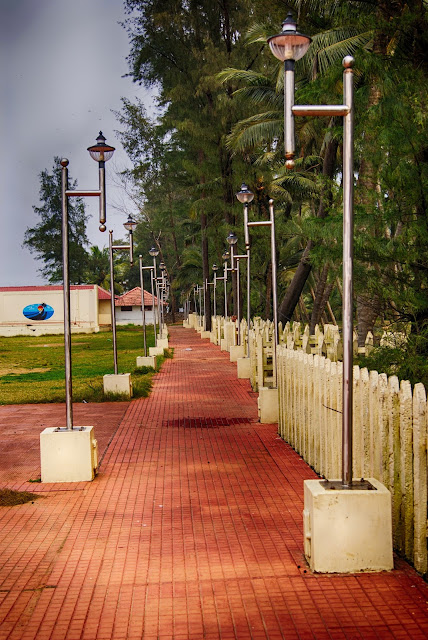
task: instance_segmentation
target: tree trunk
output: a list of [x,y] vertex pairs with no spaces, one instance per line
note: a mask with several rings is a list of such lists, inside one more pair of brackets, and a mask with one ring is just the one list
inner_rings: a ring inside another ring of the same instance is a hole
[[201,227],[201,245],[202,255],[203,277],[203,286],[205,290],[205,304],[206,330],[211,332],[211,300],[209,287],[205,285],[209,278],[210,272],[209,268],[208,239],[207,231],[208,227],[207,216],[205,213],[201,213],[200,219]]
[[311,271],[310,256],[310,251],[313,245],[312,241],[309,241],[304,251],[292,281],[287,289],[286,293],[278,309],[278,321],[284,324],[289,321],[291,321],[295,308],[298,303],[304,287]]
[[270,261],[268,265],[266,277],[266,286],[265,309],[265,319],[269,319],[271,315],[271,310],[272,306],[271,302],[272,294],[272,262]]
[[379,298],[377,297],[371,299],[363,295],[359,295],[357,298],[357,308],[358,326],[357,330],[358,336],[358,347],[364,347],[366,338],[369,331],[373,333],[375,322],[379,314]]
[[316,287],[313,306],[310,323],[310,334],[313,335],[315,331],[315,326],[320,323],[321,317],[325,307],[325,302],[324,295],[326,287],[329,268],[326,264],[322,270]]

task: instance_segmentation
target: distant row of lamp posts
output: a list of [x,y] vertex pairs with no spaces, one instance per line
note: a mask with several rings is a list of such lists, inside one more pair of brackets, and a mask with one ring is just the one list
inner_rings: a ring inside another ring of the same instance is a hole
[[132,266],[134,261],[133,248],[133,233],[137,225],[137,223],[130,214],[127,221],[123,224],[129,235],[129,245],[113,245],[113,231],[109,230],[109,250],[110,272],[111,309],[112,325],[113,345],[114,375],[118,374],[117,348],[116,325],[115,298],[114,291],[114,266],[113,255],[114,251],[122,251],[129,250],[129,255],[130,265]]
[[166,272],[166,266],[162,260],[159,264],[160,276],[157,275],[157,263],[156,259],[159,254],[159,250],[156,246],[152,246],[149,253],[153,260],[153,265],[147,266],[143,266],[143,256],[139,255],[140,269],[140,276],[143,326],[144,346],[144,356],[147,356],[146,326],[144,304],[144,271],[150,271],[153,318],[155,345],[156,348],[158,338],[157,326],[159,329],[159,337],[162,337],[165,326],[165,318],[164,309],[169,293],[169,281]]

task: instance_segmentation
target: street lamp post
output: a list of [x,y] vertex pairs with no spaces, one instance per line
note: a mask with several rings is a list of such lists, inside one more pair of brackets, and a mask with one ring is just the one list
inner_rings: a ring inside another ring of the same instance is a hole
[[[157,345],[157,333],[156,320],[159,326],[159,309],[158,304],[159,300],[158,295],[157,276],[156,267],[156,258],[159,254],[159,250],[153,245],[149,252],[149,253],[153,258],[152,286],[152,296],[153,308],[154,322],[154,326],[155,348]],[[156,312],[155,309],[153,294],[154,288],[156,295]]]
[[277,275],[276,252],[275,225],[273,202],[272,198],[269,201],[269,221],[257,221],[249,222],[247,215],[246,222],[246,228],[245,232],[249,243],[249,227],[255,227],[270,226],[271,262],[271,273],[273,318],[274,328],[273,353],[273,361],[274,365],[273,370],[273,385],[275,389],[277,385],[276,356],[278,339],[278,314],[277,309],[278,305],[277,300]]
[[[342,479],[335,481],[305,480],[304,520],[304,538],[305,554],[313,571],[345,573],[372,570],[391,570],[393,566],[391,507],[390,492],[375,478],[354,480],[352,464],[353,406],[353,186],[354,179],[353,166],[353,73],[354,57],[346,56],[343,60],[343,105],[294,105],[294,61],[305,55],[310,43],[310,38],[297,32],[296,25],[290,13],[283,25],[282,33],[268,39],[273,54],[284,63],[284,88],[285,148],[286,168],[294,168],[294,116],[343,116],[343,332],[342,421]],[[331,500],[331,492],[337,492]],[[328,528],[329,536],[324,534]]]
[[352,457],[352,441],[353,419],[352,411],[353,395],[353,317],[352,313],[353,289],[353,117],[354,110],[353,101],[353,73],[354,57],[346,56],[343,60],[344,71],[343,76],[343,105],[294,105],[294,63],[307,52],[311,41],[310,37],[297,33],[297,25],[290,13],[283,24],[283,32],[268,39],[269,45],[274,56],[284,62],[284,106],[286,167],[290,169],[294,168],[295,147],[294,116],[343,116],[343,344],[343,348],[342,439],[342,488],[351,488],[356,484],[353,480]]
[[157,328],[156,321],[155,306],[154,283],[154,266],[142,266],[142,271],[146,270],[150,271],[151,286],[152,306],[153,319],[154,331],[155,347],[156,345],[156,334]]
[[[231,266],[230,270],[232,273],[236,272],[236,297],[237,319],[237,343],[239,347],[241,343],[241,329],[240,325],[241,319],[240,286],[240,259],[248,259],[248,254],[240,254],[242,255],[235,254],[235,247],[238,240],[236,233],[230,232],[226,239],[231,249]],[[229,270],[226,266],[226,272]]]
[[144,356],[147,356],[147,347],[146,326],[145,308],[144,299],[144,286],[143,269],[144,269],[142,260],[144,256],[140,255],[139,256],[140,280],[141,297],[142,311],[143,335]]
[[99,163],[99,190],[68,190],[68,159],[64,158],[60,161],[62,168],[61,176],[62,184],[62,249],[63,271],[64,337],[65,371],[66,431],[73,430],[72,383],[71,347],[70,293],[69,260],[69,240],[68,197],[99,197],[99,212],[100,230],[105,232],[106,212],[105,162],[111,158],[116,149],[105,143],[105,138],[100,131],[96,144],[88,148],[91,157]]
[[217,278],[217,274],[218,266],[215,262],[212,266],[213,274],[213,300],[214,312],[214,316],[216,319],[217,311],[216,294]]
[[166,287],[165,274],[166,268],[165,263],[161,260],[159,267],[161,272],[161,276],[159,282],[160,301],[161,305],[160,310],[160,337],[163,337],[164,325],[165,325],[164,314],[165,291]]
[[240,285],[240,259],[248,259],[248,253],[244,254],[234,254],[234,262],[236,263],[237,285],[237,343],[239,347],[241,344],[241,318]]
[[[216,272],[218,268],[219,267],[215,264],[214,263],[212,267],[213,271],[213,281],[209,282],[207,278],[205,281],[205,288],[208,292],[208,286],[213,286],[213,305],[214,317],[216,317]],[[204,300],[204,306],[205,304],[205,298]]]
[[222,255],[223,267],[223,277],[217,277],[217,280],[222,280],[224,283],[224,314],[225,322],[228,318],[227,293],[227,273],[229,270],[227,266],[230,255],[229,251],[225,250]]
[[109,230],[109,248],[110,270],[110,281],[111,303],[112,327],[114,366],[114,374],[118,375],[117,348],[116,323],[114,285],[114,271],[113,252],[118,251],[129,250],[130,260],[131,267],[133,264],[133,232],[137,224],[129,214],[128,220],[124,224],[125,229],[129,232],[129,245],[113,245],[113,231]]
[[[230,231],[226,239],[226,240],[229,245],[230,249],[231,267],[226,269],[232,273],[235,273],[235,267],[234,258],[235,246],[238,240],[237,236],[234,232]],[[233,274],[232,276],[232,288],[233,296],[235,293],[233,290]],[[234,298],[234,306],[238,307],[237,302]]]
[[[240,191],[236,195],[237,199],[244,205],[244,236],[247,258],[247,322],[248,332],[250,331],[251,313],[250,284],[251,280],[250,244],[250,240],[248,226],[248,206],[254,200],[254,195],[245,183],[242,183]],[[247,352],[247,357],[249,357],[249,347],[250,343],[248,339]]]

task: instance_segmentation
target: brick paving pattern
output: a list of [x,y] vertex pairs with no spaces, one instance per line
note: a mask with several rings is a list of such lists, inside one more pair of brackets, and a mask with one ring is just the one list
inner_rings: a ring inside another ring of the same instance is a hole
[[0,509],[0,639],[21,640],[250,640],[428,638],[428,586],[404,561],[397,559],[394,572],[343,576],[313,575],[303,557],[302,511],[304,479],[317,477],[295,452],[277,436],[276,425],[257,424],[256,398],[246,380],[236,379],[236,367],[225,354],[190,330],[174,327],[170,330],[175,359],[165,362],[149,398],[120,404],[78,405],[76,415],[85,424],[94,424],[104,457],[97,477],[92,483],[33,485],[27,480],[40,474],[38,463],[38,435],[43,428],[59,422],[63,406],[0,407],[1,486],[39,491],[41,499],[16,507]]

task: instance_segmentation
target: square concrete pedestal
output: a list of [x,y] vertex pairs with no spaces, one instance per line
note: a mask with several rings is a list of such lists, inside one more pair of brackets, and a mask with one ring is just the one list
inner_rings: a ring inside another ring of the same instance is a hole
[[278,422],[279,411],[278,404],[278,389],[276,388],[261,387],[259,390],[258,405],[258,414],[260,423],[274,423]]
[[104,393],[107,394],[123,395],[125,399],[126,398],[132,398],[132,390],[131,373],[125,373],[123,374],[107,374],[103,376],[103,381]]
[[222,337],[220,343],[221,351],[227,351],[227,340],[223,338]]
[[248,357],[242,357],[237,359],[237,377],[241,379],[250,379],[251,375],[250,358]]
[[166,337],[162,337],[157,339],[157,347],[165,349],[168,349],[168,338]]
[[77,482],[93,480],[98,463],[98,449],[93,426],[75,427],[71,430],[58,430],[54,427],[46,428],[40,435],[41,475],[41,481],[46,483],[63,482]]
[[229,350],[230,356],[230,362],[237,362],[238,358],[243,358],[245,355],[245,346],[243,345],[232,345]]
[[313,571],[325,573],[350,573],[366,571],[393,570],[391,499],[390,493],[383,484],[375,479],[367,479],[377,490],[356,489],[332,490],[324,487],[321,480],[305,480],[304,485],[304,543],[305,555]]
[[154,370],[156,367],[156,356],[152,356],[151,355],[147,356],[138,356],[136,359],[136,366],[139,367],[152,367]]
[[209,339],[210,337],[211,332],[209,331],[202,330],[200,334],[201,339]]
[[149,355],[151,356],[164,355],[164,348],[159,346],[155,346],[157,347],[149,347]]

